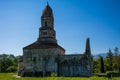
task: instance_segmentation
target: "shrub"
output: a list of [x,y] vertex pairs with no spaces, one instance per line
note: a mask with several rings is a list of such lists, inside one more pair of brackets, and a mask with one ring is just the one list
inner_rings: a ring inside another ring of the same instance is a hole
[[120,77],[120,72],[119,72],[110,71],[106,73],[107,77]]
[[9,66],[6,71],[7,72],[17,72],[17,68],[13,66]]
[[57,74],[55,72],[51,72],[51,75],[49,76],[53,77],[57,77]]

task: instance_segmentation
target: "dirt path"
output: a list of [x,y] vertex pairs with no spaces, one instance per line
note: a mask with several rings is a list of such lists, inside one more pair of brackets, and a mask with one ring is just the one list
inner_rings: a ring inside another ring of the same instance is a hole
[[17,75],[13,75],[13,77],[17,78],[21,78],[21,77]]

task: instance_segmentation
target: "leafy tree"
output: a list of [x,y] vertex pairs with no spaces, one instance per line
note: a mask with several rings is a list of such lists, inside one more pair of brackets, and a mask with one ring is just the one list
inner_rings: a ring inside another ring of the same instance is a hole
[[57,74],[54,72],[52,72],[51,75],[51,77],[57,77]]
[[16,72],[17,70],[17,66],[16,68],[13,64],[13,66],[9,66],[6,70],[6,72]]
[[99,67],[99,59],[93,59],[93,72],[95,73],[99,73],[100,72]]
[[1,60],[0,58],[0,65],[1,63],[0,68],[1,66],[0,71],[2,72],[6,72],[6,69],[10,66],[12,65],[12,60],[8,58],[10,57],[6,54],[3,54],[0,56]]
[[18,59],[18,57],[13,56],[15,55],[9,54],[11,55],[5,54],[1,54],[0,57],[0,72],[13,72],[17,71]]

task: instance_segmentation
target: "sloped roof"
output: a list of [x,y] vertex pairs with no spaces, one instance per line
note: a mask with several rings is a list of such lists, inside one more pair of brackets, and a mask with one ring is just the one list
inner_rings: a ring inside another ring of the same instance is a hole
[[41,43],[37,41],[23,48],[24,49],[44,49],[55,48],[59,48],[65,51],[66,50],[59,45],[54,43]]

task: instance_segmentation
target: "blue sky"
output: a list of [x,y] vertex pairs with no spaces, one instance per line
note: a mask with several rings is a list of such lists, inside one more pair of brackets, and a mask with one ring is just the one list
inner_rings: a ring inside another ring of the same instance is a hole
[[37,40],[38,36],[39,29],[41,22],[40,18],[42,13],[42,11],[46,5],[47,1],[49,2],[49,4],[53,10],[54,17],[55,21],[55,25],[54,25],[56,32],[58,43],[66,50],[66,54],[77,53],[83,53],[85,49],[85,46],[86,38],[89,37],[91,42],[91,48],[92,54],[103,53],[107,52],[110,47],[112,49],[117,46],[120,50],[120,0],[4,0],[0,0],[0,54],[5,53],[9,54],[22,55],[22,48],[32,43]]

